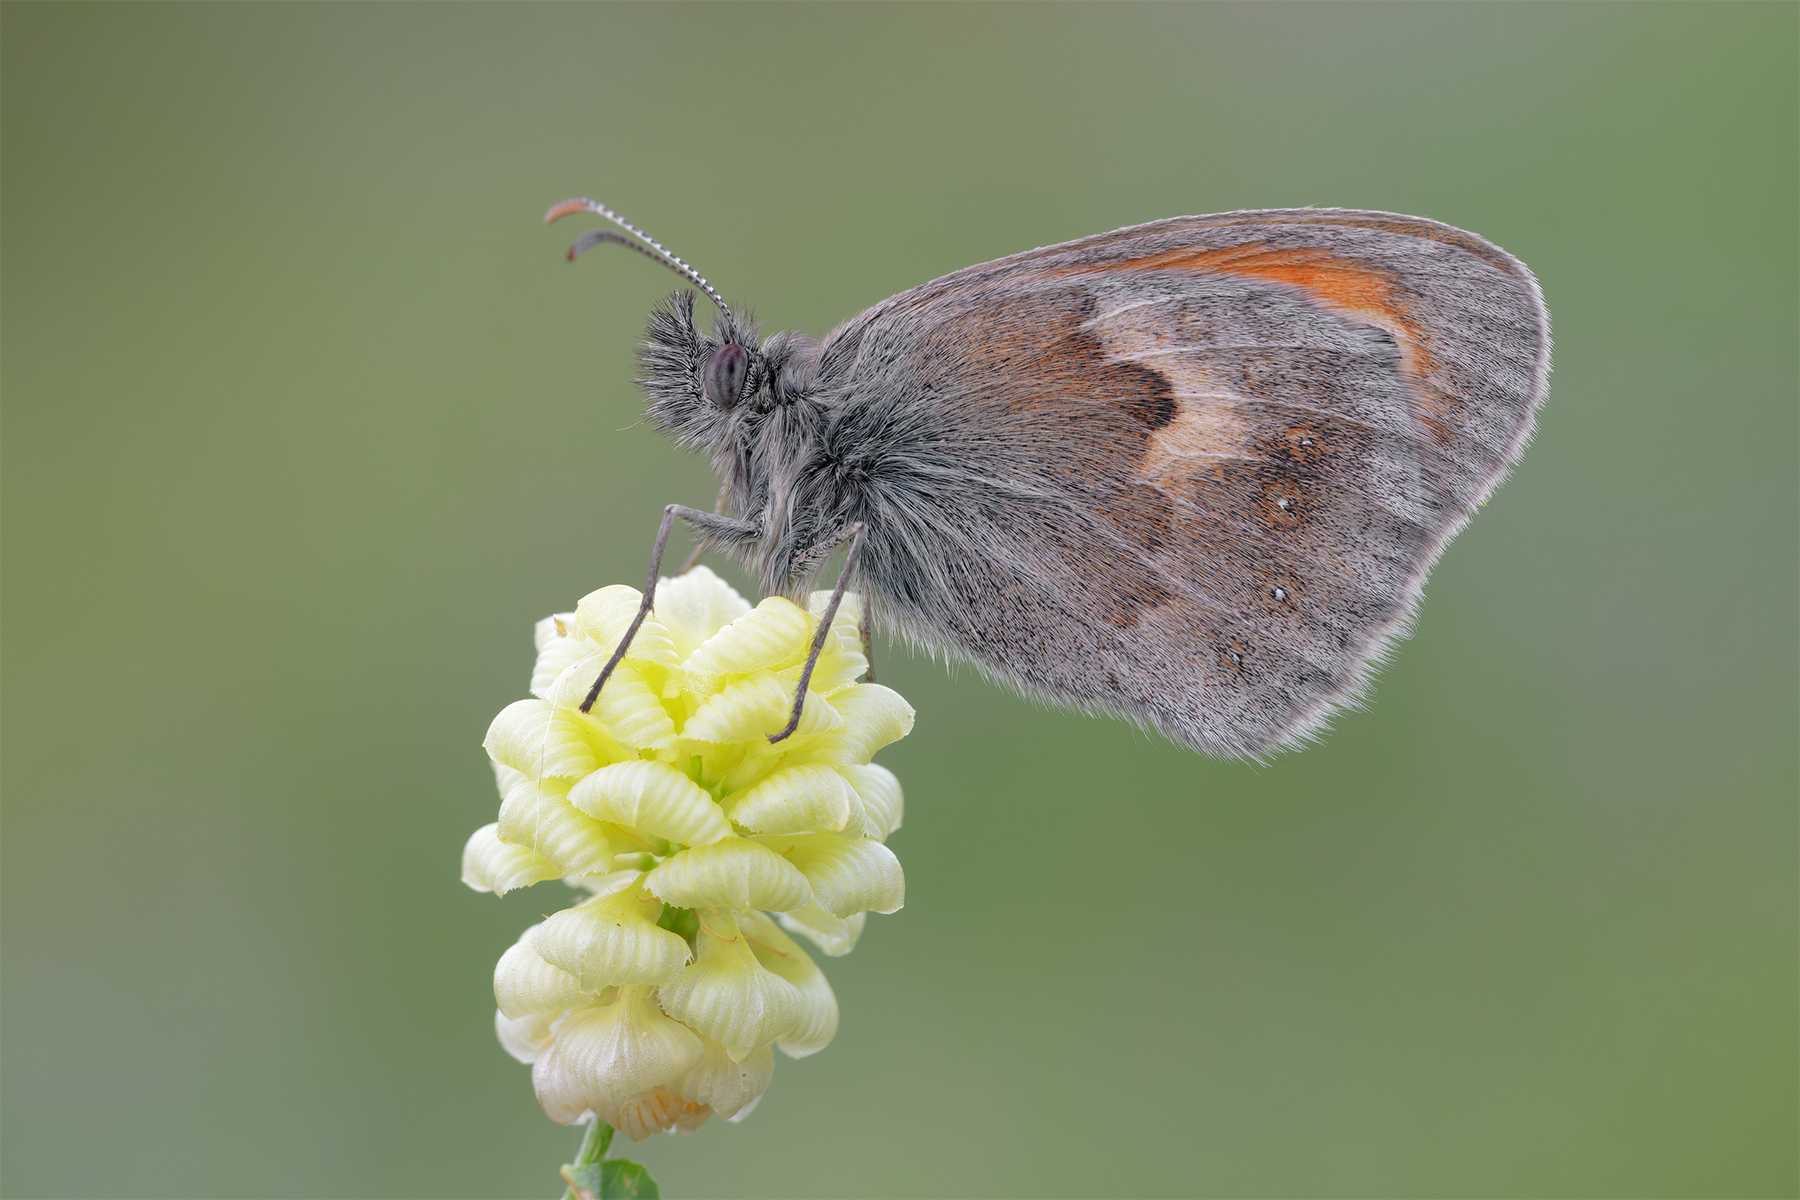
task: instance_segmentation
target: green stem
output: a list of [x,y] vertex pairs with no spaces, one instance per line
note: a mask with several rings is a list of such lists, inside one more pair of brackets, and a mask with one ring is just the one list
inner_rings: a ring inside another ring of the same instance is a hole
[[[596,1164],[603,1160],[610,1145],[614,1131],[613,1127],[596,1116],[586,1130],[575,1161],[572,1166],[578,1167]],[[562,1200],[581,1200],[574,1188],[570,1185]]]

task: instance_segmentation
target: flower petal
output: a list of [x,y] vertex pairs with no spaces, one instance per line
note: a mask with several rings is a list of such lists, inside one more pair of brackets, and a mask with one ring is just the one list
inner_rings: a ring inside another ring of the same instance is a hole
[[820,908],[841,919],[865,910],[891,914],[904,904],[904,875],[897,858],[885,845],[871,838],[848,838],[826,833],[777,836],[767,835],[754,838],[797,867],[812,886],[813,898]]
[[[583,598],[577,606],[576,619],[584,635],[602,648],[608,657],[616,651],[637,613],[642,601],[642,592],[624,585],[612,585],[598,590]],[[680,660],[667,630],[652,612],[646,616],[634,635],[625,655],[626,661],[654,663],[666,667],[676,667]]]
[[504,1012],[497,1009],[495,1017],[496,1034],[506,1052],[520,1062],[530,1064],[550,1045],[552,1038],[550,1027],[551,1013],[529,1013],[517,1018],[508,1018]]
[[556,865],[526,846],[509,844],[500,840],[497,824],[490,824],[476,831],[464,846],[461,880],[473,890],[503,895],[512,890],[564,874]]
[[847,778],[828,766],[804,765],[774,771],[732,801],[729,814],[731,820],[750,830],[768,833],[792,833],[816,831],[841,831],[854,822],[858,834],[863,824],[863,804]]
[[[854,682],[869,669],[860,632],[861,600],[855,593],[846,593],[835,617],[809,684],[809,690],[829,696]],[[829,601],[830,592],[817,591],[808,596],[807,613],[816,621]],[[797,666],[782,671],[783,678],[792,678],[796,683],[801,668]]]
[[656,991],[663,1010],[697,1032],[721,1042],[732,1061],[741,1062],[756,1049],[788,1033],[795,1020],[798,997],[795,988],[784,979],[761,966],[729,912],[702,913],[697,960]]
[[507,1019],[517,1019],[532,1014],[557,1014],[588,1001],[590,997],[571,975],[556,968],[541,958],[531,944],[534,931],[540,927],[534,926],[503,954],[495,968],[494,987],[498,1009]]
[[760,1098],[772,1078],[775,1062],[772,1048],[765,1045],[753,1051],[740,1061],[734,1061],[721,1043],[713,1038],[702,1036],[704,1049],[702,1059],[682,1077],[667,1086],[667,1090],[690,1101],[707,1106],[722,1117],[728,1120]]
[[809,625],[805,614],[790,601],[778,596],[766,598],[755,608],[735,619],[697,648],[683,664],[684,670],[697,675],[716,675],[782,668],[803,660],[809,647]]
[[834,695],[831,702],[841,716],[841,724],[822,737],[806,754],[806,761],[843,765],[865,765],[883,747],[907,735],[913,727],[914,710],[897,692],[878,684],[862,683],[843,689]]
[[726,625],[750,611],[751,607],[736,591],[705,566],[697,566],[682,576],[661,579],[657,586],[654,613],[663,623],[673,642],[677,656],[684,661],[699,647]]
[[[752,742],[784,729],[790,717],[795,687],[768,672],[759,672],[725,687],[704,701],[686,721],[681,731],[684,741],[714,743]],[[800,724],[790,741],[810,738],[836,728],[842,721],[832,704],[819,694],[808,691]]]
[[741,928],[748,938],[757,960],[770,971],[791,983],[799,993],[799,1004],[792,1029],[777,1040],[778,1047],[791,1057],[800,1058],[824,1048],[835,1035],[839,1019],[837,1002],[826,978],[809,956],[768,917],[760,913],[743,913],[739,919]]
[[494,774],[499,795],[503,798],[514,785],[527,778],[523,773],[498,762],[490,762]]
[[885,767],[873,763],[865,765],[847,764],[835,768],[850,784],[861,801],[864,835],[882,840],[901,827],[903,815],[903,793],[897,777]]
[[664,905],[635,886],[553,915],[538,927],[533,943],[538,956],[573,977],[582,988],[590,991],[611,985],[657,983],[667,980],[688,963],[691,954],[685,938],[656,924]]
[[826,955],[835,957],[845,955],[853,949],[866,924],[866,912],[857,912],[846,918],[839,918],[823,910],[815,903],[800,909],[778,914],[779,923],[790,932],[802,935],[815,944]]
[[[698,1129],[711,1114],[711,1110],[702,1104],[690,1101],[661,1088],[654,1088],[627,1098],[616,1106],[603,1100],[594,1108],[601,1118],[636,1141],[641,1141],[655,1133],[672,1132],[692,1133]],[[606,1195],[622,1195],[622,1192],[607,1192]]]
[[636,760],[604,766],[579,781],[568,795],[571,803],[590,816],[643,830],[672,841],[696,845],[716,841],[731,834],[730,822],[710,794],[668,764],[656,761]]
[[644,876],[644,886],[668,903],[687,908],[754,909],[787,910],[802,907],[811,900],[811,888],[801,871],[774,851],[749,839],[733,836],[713,843],[689,848],[666,859]]
[[[832,624],[833,631],[848,640],[860,641],[860,626],[863,610],[863,600],[857,592],[847,591],[844,595]],[[829,590],[818,590],[808,593],[805,611],[815,619],[821,616],[833,593]]]
[[585,1121],[591,1114],[608,1103],[605,1097],[578,1079],[563,1060],[553,1041],[551,1047],[538,1055],[533,1063],[532,1080],[535,1093],[545,1113],[559,1123],[567,1125]]
[[559,709],[546,700],[520,700],[502,710],[491,724],[483,743],[491,758],[532,778],[578,778],[591,772],[599,765],[582,722],[567,710]]
[[596,650],[581,634],[572,614],[560,614],[538,621],[535,631],[537,654],[532,673],[530,691],[539,698],[547,698],[549,687],[572,662]]
[[[621,663],[610,677],[590,713],[585,715],[608,737],[636,750],[659,749],[673,744],[675,727],[656,690],[650,687],[644,675],[629,663]],[[546,699],[576,715],[608,658],[597,650],[566,667],[545,692]]]
[[607,873],[611,865],[611,849],[604,830],[598,821],[574,808],[568,801],[568,781],[534,781],[524,778],[509,790],[501,806],[497,831],[503,841],[529,849],[555,866],[562,875],[591,875]]
[[558,1026],[555,1034],[556,1052],[577,1082],[617,1106],[634,1094],[665,1084],[685,1073],[699,1061],[703,1048],[694,1033],[664,1014],[652,998],[648,987],[623,987],[611,1004],[575,1011]]

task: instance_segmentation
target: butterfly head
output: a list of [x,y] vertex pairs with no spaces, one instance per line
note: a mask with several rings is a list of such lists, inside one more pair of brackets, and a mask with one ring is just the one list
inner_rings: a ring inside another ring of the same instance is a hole
[[695,294],[683,290],[653,311],[639,355],[639,383],[647,393],[649,417],[682,443],[715,453],[750,439],[774,417],[808,401],[809,340],[785,332],[761,340],[755,322],[745,312],[723,308],[709,333],[701,332],[694,319]]

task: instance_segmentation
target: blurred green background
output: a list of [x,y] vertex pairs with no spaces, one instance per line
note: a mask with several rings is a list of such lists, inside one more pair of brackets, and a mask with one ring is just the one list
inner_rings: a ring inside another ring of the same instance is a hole
[[895,650],[883,671],[920,711],[915,735],[882,755],[906,783],[908,904],[827,969],[844,1011],[834,1046],[779,1071],[752,1119],[636,1147],[672,1196],[1793,1196],[1796,1186],[1796,6],[1789,4],[1028,6],[4,5],[4,1191],[9,1196],[552,1196],[577,1134],[549,1123],[490,1030],[494,958],[563,894],[554,883],[497,902],[456,882],[461,844],[498,806],[479,743],[491,714],[526,692],[532,621],[605,583],[638,581],[661,504],[712,502],[709,474],[638,421],[630,350],[672,277],[634,256],[603,250],[571,269],[540,213],[575,193],[615,204],[770,322],[817,332],[893,292],[973,262],[1168,215],[1316,203],[1418,212],[1478,231],[1524,258],[1543,280],[1558,335],[1554,389],[1531,453],[1437,569],[1417,634],[1326,745],[1263,768],[1202,760],[1114,724],[1049,712]]

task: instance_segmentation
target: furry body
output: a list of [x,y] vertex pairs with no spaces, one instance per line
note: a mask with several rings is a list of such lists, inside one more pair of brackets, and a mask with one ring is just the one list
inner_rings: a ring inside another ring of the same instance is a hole
[[[696,330],[691,292],[653,313],[640,361],[652,419],[684,443],[710,454],[735,516],[691,520],[699,534],[757,572],[765,592],[806,591],[839,532],[854,521],[867,527],[852,581],[878,621],[1036,697],[1126,716],[1207,754],[1255,756],[1303,740],[1364,689],[1370,667],[1406,629],[1432,562],[1521,453],[1548,385],[1548,319],[1535,282],[1521,263],[1473,235],[1423,219],[1345,210],[1308,209],[1172,218],[971,267],[898,295],[853,318],[820,343],[784,332],[762,342],[744,315],[724,312],[710,337]],[[726,344],[750,351],[741,394],[708,398],[706,364]]]

